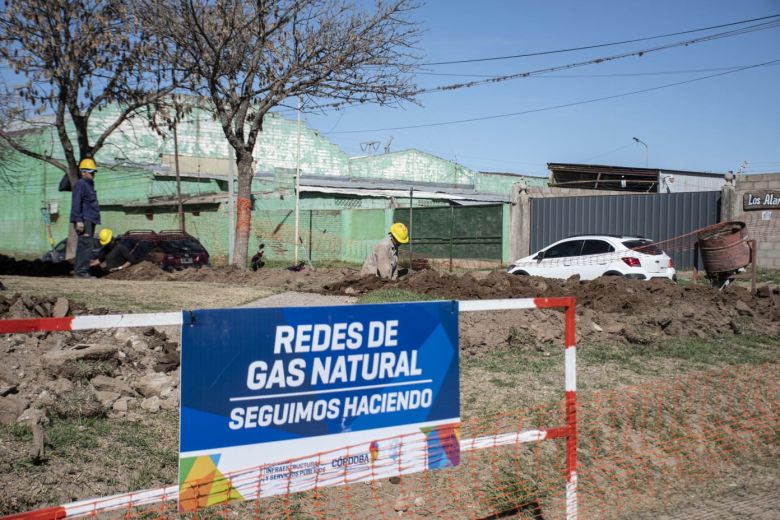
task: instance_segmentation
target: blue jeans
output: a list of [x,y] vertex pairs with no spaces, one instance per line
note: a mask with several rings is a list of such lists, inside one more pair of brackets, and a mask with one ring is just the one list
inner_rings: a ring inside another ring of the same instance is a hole
[[90,265],[93,247],[93,238],[95,223],[84,221],[84,231],[78,237],[75,261],[74,276],[79,277],[85,277],[90,276]]

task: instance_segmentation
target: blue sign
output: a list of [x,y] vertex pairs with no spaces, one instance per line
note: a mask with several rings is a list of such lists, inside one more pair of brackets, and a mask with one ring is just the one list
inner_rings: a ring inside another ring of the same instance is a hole
[[[459,421],[458,311],[457,301],[302,308],[228,309],[183,312],[181,380],[181,453],[196,452],[415,424],[438,424]],[[317,446],[307,446],[310,452],[317,452]]]

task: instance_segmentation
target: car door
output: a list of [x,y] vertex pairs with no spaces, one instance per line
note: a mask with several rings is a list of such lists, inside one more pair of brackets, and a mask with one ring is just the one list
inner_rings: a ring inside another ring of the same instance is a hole
[[584,241],[581,255],[579,271],[582,280],[591,280],[603,275],[610,263],[616,257],[612,254],[616,249],[606,241],[601,239],[588,239]]
[[584,240],[565,240],[555,244],[544,251],[544,256],[539,263],[538,275],[548,277],[566,279],[575,274],[578,268],[577,261],[581,251]]

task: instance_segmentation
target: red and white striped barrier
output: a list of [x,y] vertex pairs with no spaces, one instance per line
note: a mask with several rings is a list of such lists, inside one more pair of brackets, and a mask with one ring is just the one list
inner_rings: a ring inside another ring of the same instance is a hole
[[[564,330],[565,360],[565,427],[507,433],[460,440],[461,450],[465,452],[566,437],[566,520],[577,520],[577,446],[576,393],[576,342],[575,325],[576,300],[572,297],[534,298],[459,301],[459,312],[478,312],[504,310],[563,308],[565,312]],[[182,312],[165,313],[129,314],[51,318],[0,320],[0,334],[139,327],[183,325]],[[179,499],[179,485],[170,485],[161,488],[73,502],[54,507],[27,512],[4,517],[0,520],[56,520],[96,515],[105,512],[144,506]]]
[[0,320],[0,334],[66,331],[158,326],[182,325],[182,312],[170,312],[168,313],[126,314],[87,316],[72,316],[57,318],[41,318]]

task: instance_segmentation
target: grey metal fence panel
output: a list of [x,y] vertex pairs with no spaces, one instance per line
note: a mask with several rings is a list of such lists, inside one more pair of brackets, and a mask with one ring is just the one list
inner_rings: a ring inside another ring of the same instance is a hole
[[[692,192],[665,194],[650,194],[539,198],[531,199],[531,232],[530,249],[532,253],[560,239],[579,234],[612,234],[639,235],[658,241],[664,241],[690,233],[695,230],[719,222],[721,191],[707,192]],[[667,253],[672,257],[675,267],[685,269],[693,267],[693,254],[692,241],[680,241],[668,242]]]

